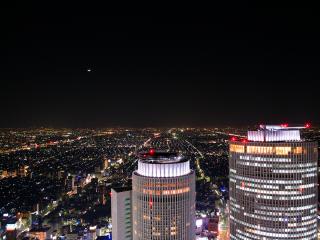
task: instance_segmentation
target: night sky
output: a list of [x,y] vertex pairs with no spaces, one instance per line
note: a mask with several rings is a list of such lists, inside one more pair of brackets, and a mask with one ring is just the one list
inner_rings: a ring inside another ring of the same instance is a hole
[[191,15],[183,17],[153,16],[112,16],[102,11],[73,11],[61,13],[49,8],[45,11],[33,8],[26,10],[22,6],[8,9],[6,15],[2,17],[1,72],[1,93],[0,97],[1,105],[0,127],[107,127],[118,126],[133,127],[226,126],[231,125],[235,126],[265,123],[303,123],[310,121],[314,124],[320,123],[319,90],[316,82],[319,78],[319,42],[319,19],[316,15],[316,9],[289,9],[213,8],[210,15],[205,15],[199,18]]

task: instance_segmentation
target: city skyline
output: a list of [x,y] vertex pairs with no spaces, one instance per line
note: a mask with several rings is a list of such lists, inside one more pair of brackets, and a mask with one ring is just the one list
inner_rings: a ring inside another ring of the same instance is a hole
[[0,127],[111,127],[115,126],[134,127],[168,127],[203,126],[208,127],[233,125],[238,126],[268,122],[299,122],[308,121],[319,125],[318,91],[315,85],[318,78],[319,49],[317,31],[317,18],[313,9],[257,9],[244,6],[236,9],[214,8],[211,16],[183,18],[140,16],[108,16],[93,12],[59,14],[59,19],[53,9],[44,14],[35,7],[31,7],[31,11],[25,11],[22,6],[7,10],[9,16],[3,31],[5,44],[1,46],[4,56],[1,62],[1,74],[3,81],[1,97],[3,115],[0,121]]
[[95,3],[89,2],[70,4],[24,2],[3,7],[0,50],[1,106],[0,129],[0,240],[201,240],[251,240],[264,239],[313,240],[320,239],[319,169],[320,115],[319,80],[320,48],[319,15],[316,7],[289,6],[260,8],[246,2],[212,2],[208,13],[186,12],[180,7],[172,16],[163,11],[159,16],[148,6],[143,7],[143,15],[130,8],[131,15],[125,13],[124,4],[119,8],[109,6],[109,2]]
[[[250,131],[246,139],[247,128],[181,128],[159,129],[154,128],[138,129],[117,128],[113,129],[10,129],[0,131],[0,224],[0,238],[23,240],[37,235],[40,239],[77,239],[104,240],[122,233],[130,239],[130,231],[138,218],[134,213],[130,222],[131,214],[135,207],[145,210],[139,219],[147,224],[148,214],[154,214],[152,218],[154,237],[161,235],[159,226],[174,223],[170,221],[159,224],[163,220],[160,215],[173,206],[174,213],[169,219],[183,215],[180,207],[189,205],[173,203],[182,200],[194,191],[194,179],[196,192],[194,221],[189,224],[195,224],[194,231],[197,239],[228,240],[230,235],[229,218],[243,219],[241,212],[236,216],[234,207],[243,202],[236,197],[241,195],[234,191],[253,191],[257,198],[280,191],[282,197],[286,198],[282,191],[303,197],[315,193],[314,176],[315,170],[317,147],[316,143],[320,140],[320,128],[316,126],[283,124],[281,125],[261,125],[259,131]],[[234,182],[234,178],[252,176],[255,180],[260,181],[259,176],[252,175],[252,168],[269,170],[272,163],[272,179],[269,174],[260,178],[270,177],[268,183],[277,187],[279,178],[288,178],[286,171],[297,171],[291,184],[279,187],[277,190],[268,188],[260,193],[255,191],[261,184],[254,184],[250,181]],[[288,215],[288,225],[293,226],[296,217],[301,216],[302,225],[311,217],[313,222],[316,214],[306,211]],[[270,160],[267,165],[263,163],[257,167],[252,167],[243,163],[248,157],[252,163],[255,161]],[[189,176],[188,169],[192,169],[190,192],[183,178]],[[155,159],[159,155],[170,155],[178,153],[177,159]],[[293,184],[300,176],[300,171],[309,171],[303,178],[306,182]],[[255,203],[255,210],[264,207],[265,201]],[[293,204],[297,207],[308,203],[299,201]],[[171,204],[161,205],[168,196]],[[172,184],[178,179],[177,190]],[[178,235],[171,231],[173,240]],[[250,200],[245,199],[244,208]],[[176,166],[167,168],[168,163]],[[282,161],[287,164],[283,170]],[[302,162],[297,169],[297,161]],[[181,175],[176,177],[172,178],[172,174]],[[157,209],[162,210],[158,217]],[[159,188],[162,181],[164,189]],[[144,231],[148,232],[151,228],[147,227]],[[239,226],[239,232],[245,230]],[[230,180],[229,177],[229,163],[230,159]],[[192,214],[193,210],[184,213]],[[263,135],[263,129],[268,131]],[[164,183],[172,180],[171,184]]]

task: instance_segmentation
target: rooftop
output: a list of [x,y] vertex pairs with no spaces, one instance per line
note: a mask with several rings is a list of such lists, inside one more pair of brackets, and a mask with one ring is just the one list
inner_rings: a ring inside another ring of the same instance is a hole
[[261,142],[284,142],[301,141],[300,132],[301,129],[308,128],[312,125],[308,123],[303,126],[299,125],[295,126],[289,126],[289,124],[269,125],[260,125],[258,130],[252,131],[248,131],[248,141]]
[[295,125],[290,125],[287,123],[282,123],[284,124],[272,125],[265,125],[263,124],[259,125],[260,129],[263,130],[275,131],[282,130],[297,130],[301,129],[310,128],[311,126],[311,124],[309,123],[304,124],[306,125],[299,125],[293,126]]
[[47,226],[43,226],[45,227],[38,228],[34,228],[29,231],[30,232],[46,232],[51,228]]
[[123,187],[118,187],[112,188],[114,191],[120,193],[118,192],[122,192],[131,191],[132,190],[132,186],[127,186]]
[[145,163],[154,164],[167,164],[185,162],[188,160],[184,158],[184,157],[176,153],[170,152],[161,151],[157,151],[153,149],[151,149],[147,152],[144,152],[139,154],[140,161]]

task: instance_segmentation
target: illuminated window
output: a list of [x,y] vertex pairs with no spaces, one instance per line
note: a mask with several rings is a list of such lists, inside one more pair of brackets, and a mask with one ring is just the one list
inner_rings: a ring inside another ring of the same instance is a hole
[[144,195],[145,194],[154,195],[155,191],[154,190],[144,189],[143,190]]
[[[190,191],[190,188],[188,187],[183,188],[170,190],[164,190],[162,191],[162,195],[172,195],[185,193]],[[144,190],[142,190],[144,194],[153,195],[160,195],[160,191],[158,190],[142,189]]]
[[233,152],[244,153],[244,145],[242,145],[230,144],[230,152]]
[[295,154],[302,154],[302,147],[297,147],[293,148],[292,152]]
[[255,146],[247,146],[247,153],[254,154],[273,154],[273,147],[269,147]]
[[276,156],[277,155],[288,155],[291,151],[291,147],[275,147]]
[[166,190],[162,191],[162,194],[165,195],[172,195],[185,193],[190,191],[190,188],[188,187],[184,188],[171,190]]

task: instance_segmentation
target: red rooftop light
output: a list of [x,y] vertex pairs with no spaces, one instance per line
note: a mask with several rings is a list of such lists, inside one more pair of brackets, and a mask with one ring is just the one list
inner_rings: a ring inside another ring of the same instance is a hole
[[247,143],[249,141],[247,139],[243,139],[242,141],[243,143]]
[[231,141],[236,141],[237,139],[237,138],[233,136],[231,139]]
[[149,153],[152,157],[155,153],[155,150],[154,149],[150,149],[149,152]]
[[279,125],[282,127],[288,127],[289,124],[288,123],[284,123],[284,124]]
[[306,123],[305,126],[305,128],[310,128],[311,126],[311,124],[310,123]]

